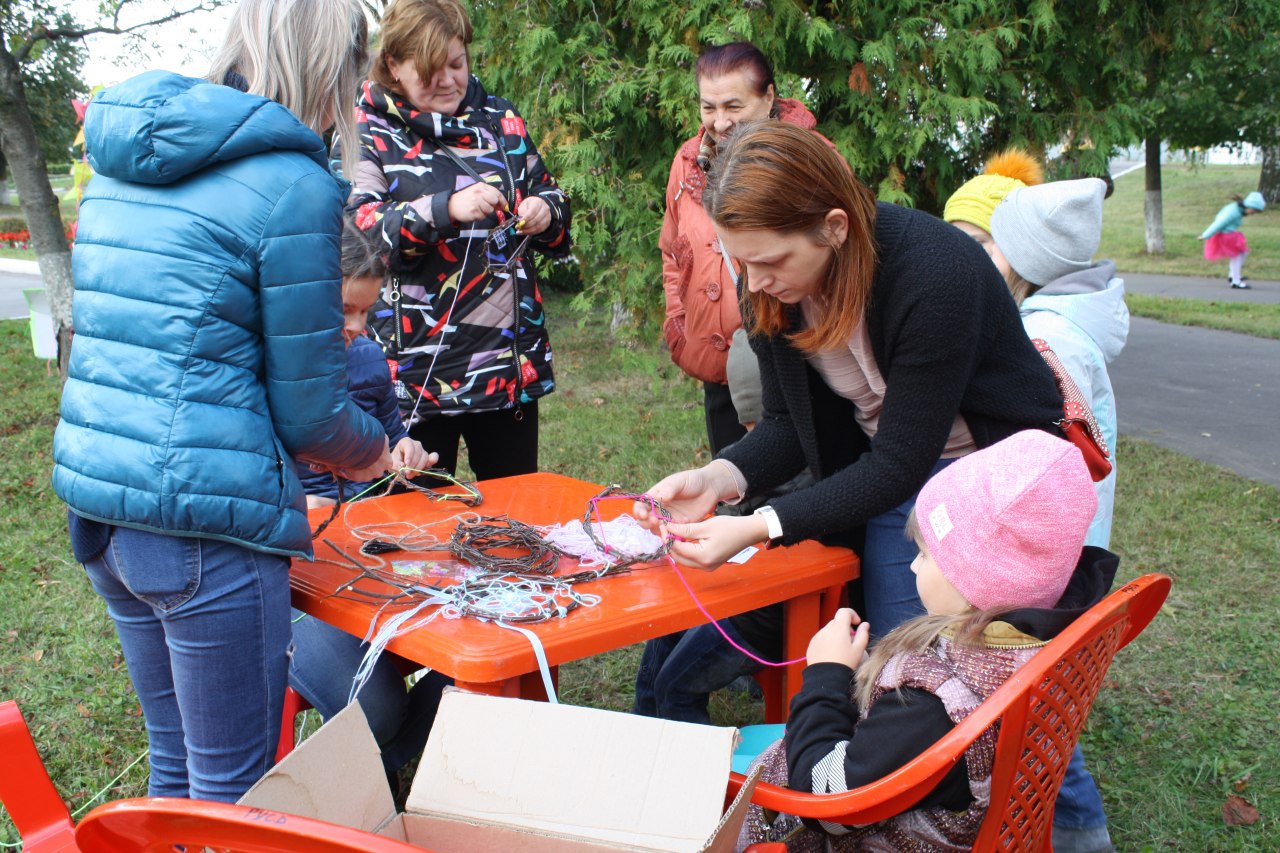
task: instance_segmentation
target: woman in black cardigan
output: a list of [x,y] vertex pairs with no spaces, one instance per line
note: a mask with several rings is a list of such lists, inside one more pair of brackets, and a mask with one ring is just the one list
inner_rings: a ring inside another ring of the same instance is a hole
[[[808,539],[853,544],[861,556],[860,611],[877,637],[922,611],[910,567],[916,548],[902,533],[916,494],[929,477],[951,460],[1027,428],[1053,429],[1063,406],[1051,373],[1026,336],[1013,302],[989,258],[961,232],[929,215],[876,201],[835,152],[807,132],[771,120],[742,128],[722,151],[703,197],[724,248],[739,265],[743,317],[762,372],[764,415],[753,431],[704,467],[671,474],[648,491],[673,513],[666,530],[678,538],[671,552],[683,564],[711,571],[749,544],[790,544]],[[733,647],[714,624],[648,643],[637,680],[637,713],[707,723],[706,694],[762,666]],[[781,655],[781,607],[775,606],[719,623],[733,642],[771,661]],[[751,516],[709,516],[718,502],[733,502],[784,483],[807,465],[817,481],[813,486],[774,499]],[[636,516],[658,525],[644,506],[636,505]]]

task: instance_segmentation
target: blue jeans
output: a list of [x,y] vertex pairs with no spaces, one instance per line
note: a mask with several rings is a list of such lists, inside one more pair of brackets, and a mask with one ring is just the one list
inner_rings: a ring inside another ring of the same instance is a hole
[[[729,645],[713,625],[708,624],[646,642],[637,676],[633,713],[662,719],[705,724],[711,723],[708,708],[709,694],[730,684],[740,676],[757,672],[763,667]],[[740,645],[749,648],[728,620],[717,623]]]
[[1077,745],[1071,757],[1055,805],[1053,826],[1071,829],[1094,829],[1106,826],[1107,822],[1101,798],[1095,782],[1085,765],[1081,747]]
[[[375,664],[372,673],[357,697],[381,751],[385,770],[392,775],[423,750],[438,708],[442,690],[453,680],[437,672],[426,673],[409,691],[390,653],[384,653]],[[368,647],[362,640],[318,619],[295,610],[292,628],[294,644],[289,670],[289,683],[327,720],[346,707],[357,669]]]
[[[873,640],[880,639],[900,624],[926,612],[916,589],[915,576],[910,567],[919,552],[917,546],[906,534],[907,519],[915,505],[917,494],[913,495],[898,506],[871,519],[866,525],[866,539],[861,558],[860,576],[864,601],[864,612],[858,615],[870,623]],[[955,460],[942,458],[934,466],[929,476],[933,476]]]
[[289,620],[288,559],[217,540],[174,536],[114,526],[106,549],[84,565],[90,580],[115,621],[124,657],[145,717],[150,747],[150,795],[234,802],[272,766],[278,739],[286,679]]

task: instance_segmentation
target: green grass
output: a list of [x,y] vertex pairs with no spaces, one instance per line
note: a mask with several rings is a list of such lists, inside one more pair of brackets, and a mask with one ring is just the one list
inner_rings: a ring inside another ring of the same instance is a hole
[[[1197,238],[1234,194],[1244,195],[1257,188],[1261,166],[1203,166],[1169,165],[1162,169],[1162,204],[1166,252],[1162,255],[1148,255],[1145,250],[1144,169],[1139,169],[1115,180],[1115,193],[1105,202],[1103,235],[1097,256],[1115,260],[1118,269],[1125,272],[1220,277],[1226,277],[1226,262],[1206,262],[1203,257],[1203,245]],[[1260,280],[1280,280],[1280,217],[1274,210],[1247,217],[1242,229],[1248,238],[1250,254],[1246,264],[1246,276]]]
[[1231,331],[1265,338],[1280,339],[1280,304],[1266,304],[1242,302],[1219,302],[1131,293],[1126,293],[1125,300],[1132,314],[1168,323]]
[[[1280,849],[1280,745],[1274,696],[1280,675],[1280,586],[1275,583],[1277,545],[1280,541],[1280,492],[1145,443],[1121,439],[1114,544],[1123,559],[1120,581],[1154,570],[1174,577],[1171,600],[1146,632],[1119,656],[1092,716],[1084,747],[1104,797],[1119,850],[1270,851]],[[90,798],[145,749],[145,736],[111,624],[68,551],[64,509],[49,488],[50,444],[58,397],[58,383],[30,353],[23,323],[0,321],[0,564],[0,697],[19,700],[57,787],[74,810],[92,806]],[[707,458],[700,388],[677,371],[655,343],[617,349],[608,342],[606,311],[580,318],[570,314],[565,296],[548,295],[560,390],[543,402],[542,468],[582,478],[642,488],[669,472]],[[639,646],[561,667],[561,694],[569,702],[623,710],[629,708]],[[732,725],[759,722],[761,707],[738,695],[716,694],[714,721]],[[1252,826],[1228,827],[1220,816],[1223,804],[1233,793],[1251,802],[1263,816]],[[145,794],[145,767],[140,765],[108,792],[112,798]],[[14,842],[13,828],[0,816],[0,842]]]

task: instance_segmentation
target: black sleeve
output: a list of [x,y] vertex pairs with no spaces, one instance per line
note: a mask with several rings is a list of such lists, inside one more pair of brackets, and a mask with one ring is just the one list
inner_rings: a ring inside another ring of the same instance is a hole
[[[856,788],[888,775],[921,754],[955,727],[940,699],[924,690],[909,688],[887,694],[874,703],[866,719],[858,721],[858,709],[848,697],[853,671],[840,664],[819,664],[805,668],[802,689],[793,701],[785,733],[790,788],[817,793],[833,793]],[[918,806],[938,806],[959,811],[971,803],[966,764],[963,757]]]

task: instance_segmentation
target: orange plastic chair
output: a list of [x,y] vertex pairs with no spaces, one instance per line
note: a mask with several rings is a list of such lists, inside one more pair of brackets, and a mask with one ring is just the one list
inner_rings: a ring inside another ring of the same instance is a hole
[[14,701],[0,702],[0,799],[16,827],[26,853],[57,853],[77,850],[71,816],[47,773],[24,719]]
[[296,747],[297,726],[296,716],[313,707],[305,698],[290,686],[286,686],[283,711],[277,750],[275,756],[275,762],[278,763]]
[[371,833],[319,820],[232,804],[171,798],[136,798],[116,801],[102,805],[89,812],[75,830],[75,839],[83,853],[170,853],[175,849],[198,850],[203,846],[248,853],[423,853],[423,848]]
[[[759,782],[751,800],[769,810],[848,825],[875,823],[906,811],[937,785],[973,741],[992,724],[1000,723],[992,780],[991,805],[973,847],[975,851],[1049,851],[1053,808],[1069,760],[1115,654],[1145,629],[1163,604],[1172,583],[1166,575],[1148,574],[1124,585],[1093,607],[1049,643],[970,715],[923,754],[884,778],[851,791],[821,795],[799,792]],[[741,774],[731,773],[728,797],[733,798],[745,780]],[[762,844],[748,848],[757,853],[772,849]]]

